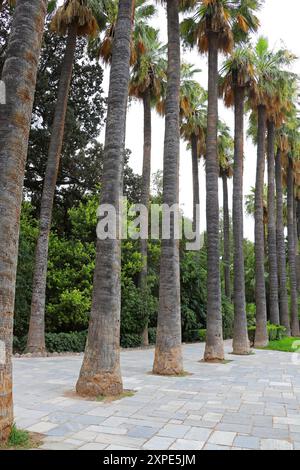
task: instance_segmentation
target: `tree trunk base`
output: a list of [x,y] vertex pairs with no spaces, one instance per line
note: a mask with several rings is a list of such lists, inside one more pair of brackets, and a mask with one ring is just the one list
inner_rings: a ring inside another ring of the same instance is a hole
[[149,340],[148,327],[146,326],[142,334],[142,346],[146,346],[145,347],[149,346]]
[[220,338],[219,338],[215,340],[214,344],[209,345],[211,344],[206,343],[204,355],[204,359],[203,357],[204,362],[221,361],[219,362],[224,361],[225,357],[224,352],[224,344],[222,339]]
[[233,350],[232,354],[237,355],[241,355],[241,356],[245,355],[249,355],[251,351],[250,344],[249,340],[245,340],[244,342],[233,341]]
[[175,375],[180,375],[184,373],[183,367],[182,354],[181,346],[178,346],[167,351],[163,351],[156,347],[155,352],[155,356],[153,368],[153,373],[159,375],[164,375],[168,376]]
[[45,345],[44,347],[40,346],[41,347],[35,346],[27,346],[25,352],[25,354],[32,354],[34,355],[45,356],[47,352]]
[[256,339],[255,337],[254,347],[257,348],[263,348],[268,346],[269,342],[269,340],[265,338],[260,338]]
[[93,375],[82,374],[81,373],[76,385],[76,390],[77,394],[83,397],[89,397],[110,396],[117,396],[123,393],[123,385],[121,376],[120,372],[108,372],[106,371],[101,373],[97,373]]

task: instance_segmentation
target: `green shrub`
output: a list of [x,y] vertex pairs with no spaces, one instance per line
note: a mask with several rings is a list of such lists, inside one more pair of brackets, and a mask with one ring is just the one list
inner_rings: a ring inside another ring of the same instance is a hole
[[206,337],[207,331],[206,329],[200,329],[198,332],[199,336],[199,340],[200,342],[204,342],[206,341]]
[[45,337],[46,343],[46,348],[48,352],[84,352],[87,335],[87,331],[83,331],[81,332],[59,333],[46,333]]
[[254,326],[255,326],[256,322],[256,305],[253,303],[248,303],[246,304],[247,322],[249,327]]
[[136,334],[125,334],[121,336],[121,347],[125,348],[129,348],[140,347],[142,343],[142,339],[140,335]]

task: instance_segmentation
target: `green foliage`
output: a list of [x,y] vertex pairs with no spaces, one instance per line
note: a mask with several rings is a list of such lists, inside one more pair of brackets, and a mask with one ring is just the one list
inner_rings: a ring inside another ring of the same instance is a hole
[[58,333],[47,333],[45,338],[46,342],[46,348],[49,353],[55,352],[82,352],[84,351],[87,335],[87,331],[80,331],[82,332]]
[[295,353],[295,352],[299,353],[300,351],[300,338],[292,337],[284,337],[280,339],[279,340],[271,341],[265,349],[270,350],[288,352]]
[[28,448],[29,442],[30,444],[30,436],[28,432],[23,430],[18,429],[14,423],[8,441],[8,447],[18,448]]
[[136,334],[123,334],[121,337],[121,346],[124,348],[131,348],[140,347],[142,342],[142,339],[140,335]]
[[199,332],[199,341],[201,342],[205,342],[206,340],[206,336],[207,332],[206,329],[200,329]]

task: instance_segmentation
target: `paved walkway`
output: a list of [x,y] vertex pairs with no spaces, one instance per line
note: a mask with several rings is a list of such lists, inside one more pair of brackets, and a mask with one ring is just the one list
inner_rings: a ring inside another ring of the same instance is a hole
[[[233,361],[223,365],[199,363],[203,353],[203,344],[183,346],[185,369],[193,375],[177,378],[169,378],[150,375],[154,350],[131,350],[122,352],[122,368],[125,388],[138,391],[134,396],[110,403],[87,401],[70,398],[66,392],[71,390],[77,379],[82,358],[78,356],[47,358],[22,358],[14,360],[15,386],[15,412],[16,422],[19,427],[46,434],[42,448],[47,449],[232,449],[300,449],[300,357],[298,366],[292,359],[292,354],[268,351],[257,351],[249,357],[236,357],[228,354],[227,359]],[[230,352],[232,346],[227,342],[225,351]]]

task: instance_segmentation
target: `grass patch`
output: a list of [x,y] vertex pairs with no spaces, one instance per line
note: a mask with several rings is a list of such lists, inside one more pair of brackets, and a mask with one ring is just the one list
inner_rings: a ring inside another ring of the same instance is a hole
[[105,403],[115,401],[121,400],[121,399],[134,396],[136,392],[132,390],[124,390],[121,394],[114,396],[105,396],[99,395],[96,399],[97,402],[101,402]]
[[296,353],[300,353],[300,338],[294,337],[285,337],[280,340],[270,341],[267,347],[261,349],[268,350],[287,352]]
[[0,450],[25,450],[37,448],[41,445],[42,441],[42,435],[37,433],[32,433],[17,428],[15,424],[14,424],[10,435],[7,443],[0,445]]

